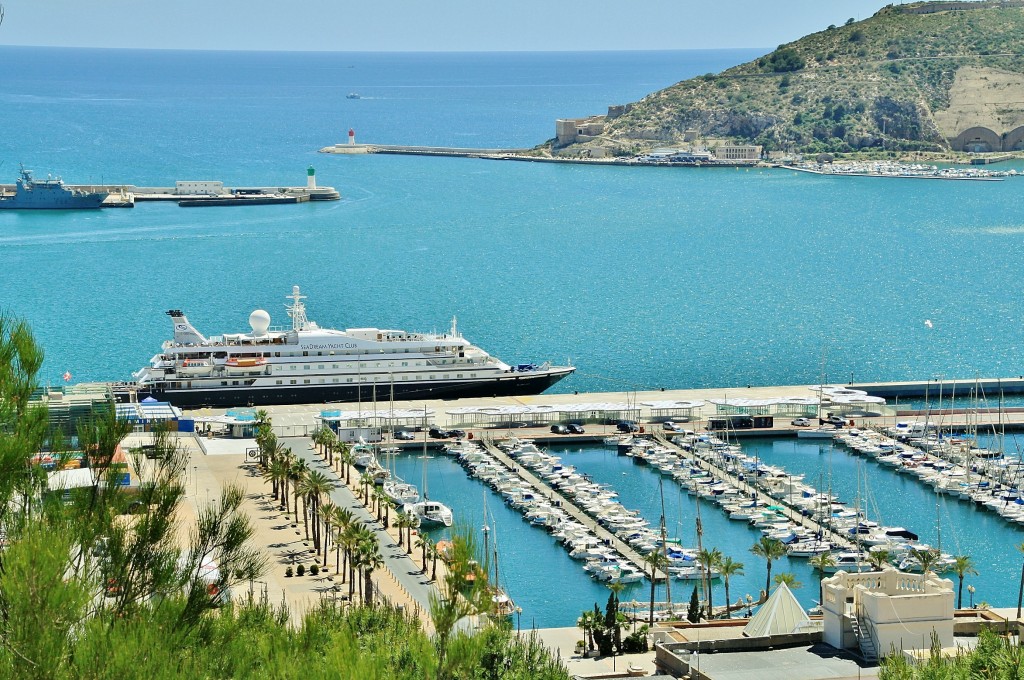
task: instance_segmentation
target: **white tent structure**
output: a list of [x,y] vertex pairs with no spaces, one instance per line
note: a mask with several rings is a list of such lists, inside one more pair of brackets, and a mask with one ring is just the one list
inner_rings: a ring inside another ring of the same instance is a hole
[[783,581],[776,589],[768,599],[758,610],[743,629],[744,636],[755,638],[806,632],[816,626],[803,609],[787,585]]

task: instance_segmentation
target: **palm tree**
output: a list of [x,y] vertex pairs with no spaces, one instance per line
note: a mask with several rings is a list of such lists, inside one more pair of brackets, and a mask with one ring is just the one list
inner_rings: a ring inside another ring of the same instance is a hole
[[784,572],[776,575],[774,582],[777,586],[785,583],[789,589],[793,590],[802,587],[803,584],[797,580],[795,574],[788,572]]
[[[1016,618],[1019,620],[1021,617],[1021,609],[1022,599],[1024,599],[1024,563],[1022,563],[1021,579],[1019,592]],[[1019,552],[1024,553],[1024,541],[1016,546]]]
[[713,605],[713,591],[711,574],[712,570],[718,567],[722,560],[723,554],[718,548],[706,549],[706,548],[699,551],[697,555],[697,561],[699,562],[704,573],[704,583],[706,584],[707,618],[709,621],[714,618]]
[[315,549],[319,552],[320,544],[319,506],[322,498],[333,490],[334,484],[326,475],[318,470],[311,470],[305,476],[299,488],[303,496],[304,504],[308,504],[309,514],[314,520],[313,540]]
[[[292,484],[293,504],[293,513],[296,523],[298,518],[298,503],[300,495],[299,491],[299,487],[304,477],[309,470],[308,465],[305,460],[297,459],[292,458],[289,478]],[[306,533],[307,540],[309,539],[308,532],[308,526],[307,524]],[[304,517],[305,515],[305,506],[304,508]]]
[[379,545],[375,537],[371,535],[371,540],[361,542],[361,559],[363,571],[364,585],[364,592],[363,603],[371,606],[373,602],[372,595],[373,591],[372,572],[384,566],[384,561],[379,551]]
[[765,593],[770,592],[772,562],[779,559],[787,554],[787,550],[785,544],[778,539],[766,536],[762,536],[754,546],[750,549],[752,553],[766,560],[767,564],[767,572]]
[[726,603],[726,618],[731,618],[731,612],[729,608],[729,590],[730,578],[735,575],[743,575],[744,563],[734,561],[731,557],[727,556],[718,561],[718,569],[724,583]]
[[663,571],[667,566],[667,558],[662,552],[655,550],[644,556],[643,560],[651,570],[650,577],[651,586],[650,599],[649,624],[653,626],[655,587],[655,578],[658,571]]
[[360,495],[364,502],[372,512],[372,508],[370,505],[370,496],[369,489],[373,486],[374,478],[368,473],[362,473],[359,480],[360,482]]
[[324,529],[323,538],[323,561],[326,565],[328,558],[328,545],[332,535],[332,521],[338,509],[329,499],[319,507],[318,518]]
[[587,644],[587,648],[590,652],[594,650],[594,644],[593,633],[596,623],[596,615],[594,611],[588,609],[582,612],[577,621],[577,627],[580,627],[584,633],[584,638]]
[[880,550],[872,550],[868,552],[868,560],[872,567],[876,571],[880,571],[884,569],[884,567],[890,563],[891,555],[889,551],[884,549]]
[[910,551],[911,556],[919,563],[923,574],[930,573],[940,557],[938,550],[934,549],[923,549],[915,548]]
[[349,445],[343,442],[340,442],[338,459],[340,462],[344,469],[345,481],[346,486],[350,485],[350,472],[354,462],[354,456]]
[[394,525],[399,531],[399,538],[398,547],[404,547],[404,536],[405,538],[404,529],[409,525],[412,520],[410,516],[406,514],[400,514],[396,519]]
[[272,492],[275,503],[279,502],[284,503],[285,484],[289,478],[289,466],[285,460],[281,459],[270,460],[262,475],[265,479],[270,481],[272,485]]
[[424,574],[426,573],[427,553],[433,544],[429,536],[422,533],[418,535],[415,547],[421,548],[421,560]]
[[819,604],[823,604],[823,588],[822,583],[827,569],[836,566],[836,561],[830,550],[827,550],[813,557],[809,561],[814,570],[819,573]]
[[336,565],[335,572],[340,574],[340,557],[342,546],[340,540],[340,536],[342,532],[341,523],[341,517],[342,513],[347,513],[351,515],[348,511],[332,504],[325,504],[325,507],[330,507],[330,515],[325,518],[326,525],[334,543],[333,547],[336,555]]
[[440,555],[440,550],[435,543],[430,546],[429,552],[432,562],[431,581],[436,581],[436,572],[437,562]]
[[349,594],[350,602],[354,592],[354,587],[357,549],[363,528],[363,525],[353,522],[344,532],[340,538],[345,547],[347,568],[346,566],[347,579],[349,583]]
[[962,594],[965,576],[970,575],[978,575],[977,571],[974,567],[973,561],[971,557],[967,555],[958,555],[954,559],[953,571],[957,574],[959,582],[958,586],[957,609],[962,608]]

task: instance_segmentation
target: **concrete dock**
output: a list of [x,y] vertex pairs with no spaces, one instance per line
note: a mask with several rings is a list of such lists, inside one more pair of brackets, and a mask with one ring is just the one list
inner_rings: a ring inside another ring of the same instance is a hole
[[[661,422],[671,420],[693,430],[704,430],[712,418],[724,414],[743,413],[743,408],[715,404],[711,400],[739,399],[760,400],[815,396],[814,385],[756,386],[591,393],[546,394],[510,397],[423,400],[411,402],[395,402],[394,408],[431,412],[427,422],[393,423],[396,427],[417,426],[459,427],[480,436],[489,433],[492,438],[507,433],[542,441],[573,441],[573,435],[555,435],[550,432],[550,424],[571,419],[584,422],[587,430],[586,438],[615,433],[615,419],[633,419],[647,429],[660,427]],[[891,426],[897,419],[920,420],[942,418],[943,427],[956,429],[970,426],[981,431],[995,427],[1011,431],[1024,429],[1024,408],[996,409],[999,395],[1024,394],[1024,377],[872,383],[845,383],[843,387],[863,390],[875,395],[898,395],[884,405],[872,406],[871,410],[842,410],[839,405],[822,406],[823,413],[832,410],[855,421],[856,426]],[[368,385],[366,398],[359,403],[320,403],[263,407],[271,416],[279,436],[302,436],[319,427],[317,418],[323,410],[368,411],[371,391]],[[773,416],[774,423],[767,428],[730,431],[730,436],[794,436],[798,428],[790,423],[797,416],[815,417],[817,408],[811,406],[808,412],[800,412],[781,406],[748,408]],[[542,417],[507,416],[489,421],[471,421],[464,412],[466,407],[519,407],[548,406],[557,411]],[[591,410],[569,418],[556,410],[581,404],[619,404],[630,409],[628,418],[613,410]],[[981,385],[983,400],[979,409],[948,409],[949,396],[968,397],[978,389]],[[926,397],[934,405],[931,411],[900,412],[900,399]],[[187,411],[191,417],[223,415],[227,409],[204,408]],[[702,402],[700,407],[688,409],[657,408],[649,404],[662,405],[670,403]],[[381,416],[374,423],[385,427],[389,424]],[[383,414],[386,408],[382,402],[377,409]],[[937,409],[941,395],[943,410]]]
[[756,499],[757,503],[765,507],[776,506],[785,508],[784,514],[788,519],[817,533],[830,542],[846,549],[854,549],[854,544],[842,534],[804,514],[785,499],[775,498],[765,493],[757,486],[741,480],[735,475],[721,467],[709,457],[696,450],[685,453],[669,441],[660,433],[657,437],[662,444],[675,450],[678,455],[697,459],[699,467],[707,471],[716,479],[730,484],[744,493],[744,500]]
[[[612,547],[643,573],[649,573],[642,556],[600,524],[588,514],[574,504],[571,500],[549,486],[541,479],[512,459],[490,441],[481,440],[488,453],[531,485],[539,492],[550,500],[556,500],[561,504],[561,508],[586,527],[608,545]],[[665,574],[658,570],[655,574],[655,580],[664,580]]]

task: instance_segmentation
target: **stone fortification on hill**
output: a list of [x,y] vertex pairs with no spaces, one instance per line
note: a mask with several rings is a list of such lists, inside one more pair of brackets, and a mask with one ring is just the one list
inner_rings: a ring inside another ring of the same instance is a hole
[[806,152],[895,151],[1024,151],[1024,0],[978,2],[929,2],[887,6],[867,20],[828,28],[785,45],[760,58],[724,71],[684,81],[625,106],[611,107],[607,116],[559,120],[551,145],[553,152],[564,155],[633,155],[657,146],[709,146],[708,142],[761,145],[766,151]]

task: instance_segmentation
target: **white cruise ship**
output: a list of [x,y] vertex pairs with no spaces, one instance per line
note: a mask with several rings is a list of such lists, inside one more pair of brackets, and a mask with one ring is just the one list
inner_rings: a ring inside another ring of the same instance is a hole
[[458,332],[454,318],[449,333],[427,334],[369,328],[338,330],[321,328],[308,319],[299,287],[294,285],[287,310],[292,323],[290,329],[271,329],[269,313],[257,309],[248,317],[252,332],[206,337],[193,327],[180,310],[167,311],[174,325],[174,335],[148,365],[135,373],[132,387],[141,399],[149,395],[181,407],[258,405],[391,399],[400,400],[538,394],[574,371],[574,367],[526,364],[508,365],[465,340]]

